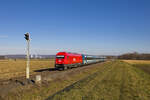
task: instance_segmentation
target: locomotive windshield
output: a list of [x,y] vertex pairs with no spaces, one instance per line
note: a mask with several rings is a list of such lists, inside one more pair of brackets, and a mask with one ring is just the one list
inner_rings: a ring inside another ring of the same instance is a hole
[[58,59],[64,59],[64,55],[59,55],[55,57]]

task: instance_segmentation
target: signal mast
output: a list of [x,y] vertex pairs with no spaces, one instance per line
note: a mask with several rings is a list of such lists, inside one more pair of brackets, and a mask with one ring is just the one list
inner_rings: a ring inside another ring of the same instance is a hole
[[29,79],[30,75],[30,37],[29,33],[23,34],[25,35],[24,39],[25,38],[27,42],[27,45],[26,54],[27,52],[26,57],[27,61],[26,72],[26,78]]

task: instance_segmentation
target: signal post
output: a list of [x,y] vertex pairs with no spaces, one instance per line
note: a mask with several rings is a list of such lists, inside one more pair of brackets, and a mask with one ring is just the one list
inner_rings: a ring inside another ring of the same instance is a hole
[[25,36],[25,38],[27,42],[27,46],[26,50],[27,54],[26,56],[27,60],[26,73],[26,78],[29,79],[30,75],[30,37],[29,33],[24,34]]

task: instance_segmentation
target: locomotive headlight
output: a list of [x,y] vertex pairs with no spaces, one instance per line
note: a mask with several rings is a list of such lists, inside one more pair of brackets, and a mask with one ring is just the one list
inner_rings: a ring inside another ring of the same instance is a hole
[[76,58],[73,58],[73,61],[76,61]]

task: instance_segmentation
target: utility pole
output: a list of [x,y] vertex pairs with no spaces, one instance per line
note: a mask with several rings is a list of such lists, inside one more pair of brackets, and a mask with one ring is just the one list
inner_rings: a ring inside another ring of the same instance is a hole
[[26,78],[29,79],[30,73],[30,37],[29,33],[24,34],[25,36],[25,38],[27,42],[27,50],[26,48],[27,55],[26,56],[27,60],[26,73]]

